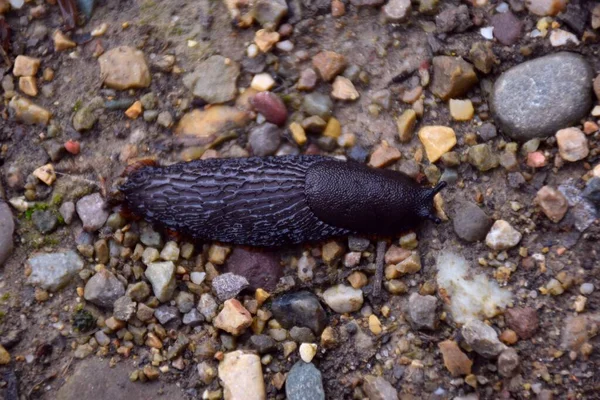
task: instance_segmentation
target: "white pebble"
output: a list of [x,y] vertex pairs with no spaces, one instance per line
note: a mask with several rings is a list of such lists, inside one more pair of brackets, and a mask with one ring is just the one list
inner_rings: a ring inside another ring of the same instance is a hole
[[563,46],[571,42],[575,44],[579,44],[580,42],[574,34],[560,29],[556,29],[551,32],[550,37],[550,42],[553,47]]
[[596,106],[592,109],[591,114],[592,116],[596,117],[600,116],[600,106]]
[[509,11],[509,6],[507,3],[503,2],[496,7],[496,11],[499,13],[505,13]]
[[192,272],[190,275],[191,282],[197,285],[200,285],[205,280],[206,274],[205,272]]
[[488,40],[492,40],[493,38],[493,33],[494,27],[490,26],[488,27],[484,27],[480,29],[480,32],[483,37]]
[[316,354],[317,350],[317,345],[313,343],[302,343],[300,346],[299,350],[300,356],[303,361],[307,363],[310,363]]
[[276,46],[277,49],[284,52],[289,52],[293,51],[294,47],[294,45],[290,40],[286,40],[277,43]]
[[594,290],[595,289],[593,284],[591,283],[583,283],[580,287],[580,293],[584,295],[588,295],[592,293]]
[[254,76],[251,82],[251,88],[252,88],[258,91],[267,91],[271,89],[275,84],[275,80],[267,73],[262,73]]
[[24,4],[24,0],[9,0],[9,2],[12,8],[16,9],[20,9],[22,8]]
[[246,52],[248,57],[250,58],[254,58],[259,54],[259,50],[257,46],[254,44],[250,44],[248,47]]
[[108,24],[107,23],[103,23],[96,28],[92,30],[91,35],[91,36],[96,37],[97,37],[101,36],[105,34],[108,28]]

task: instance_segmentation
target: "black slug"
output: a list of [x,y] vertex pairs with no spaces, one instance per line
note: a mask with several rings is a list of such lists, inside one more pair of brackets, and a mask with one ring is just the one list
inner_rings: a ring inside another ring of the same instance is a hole
[[301,155],[302,156],[260,157],[200,160],[163,167],[145,166],[131,172],[120,189],[130,210],[149,221],[198,239],[243,245],[268,247],[317,241],[333,237],[353,234],[376,235],[393,235],[415,226],[424,218],[439,222],[432,212],[434,195],[446,185],[443,181],[434,188],[425,188],[399,172],[371,168],[355,162],[343,162],[329,157]]

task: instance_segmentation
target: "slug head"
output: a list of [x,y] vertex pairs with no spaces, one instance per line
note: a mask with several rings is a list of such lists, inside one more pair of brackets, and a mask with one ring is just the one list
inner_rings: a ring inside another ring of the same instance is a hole
[[438,193],[447,186],[447,182],[441,180],[435,187],[423,190],[422,199],[420,203],[420,208],[417,214],[422,218],[428,219],[432,221],[437,224],[441,224],[441,219],[435,215],[433,205],[433,200],[436,194]]

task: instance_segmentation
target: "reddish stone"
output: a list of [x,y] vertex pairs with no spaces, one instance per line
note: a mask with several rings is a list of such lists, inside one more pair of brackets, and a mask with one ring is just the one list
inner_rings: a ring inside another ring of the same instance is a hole
[[507,326],[511,329],[514,330],[521,339],[530,339],[535,333],[539,326],[539,320],[537,312],[534,308],[528,307],[520,307],[507,310],[505,313],[505,318]]
[[252,97],[250,101],[254,109],[265,117],[267,121],[280,126],[286,122],[287,118],[287,110],[285,105],[281,99],[276,94],[265,91],[266,92],[261,92]]

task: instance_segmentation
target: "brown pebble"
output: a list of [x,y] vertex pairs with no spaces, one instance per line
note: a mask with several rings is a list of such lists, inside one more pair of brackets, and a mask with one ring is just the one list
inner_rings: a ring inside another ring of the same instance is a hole
[[287,118],[287,110],[285,105],[281,99],[275,94],[271,92],[265,91],[266,92],[261,92],[252,97],[250,101],[254,109],[265,117],[267,121],[280,126],[286,122]]

